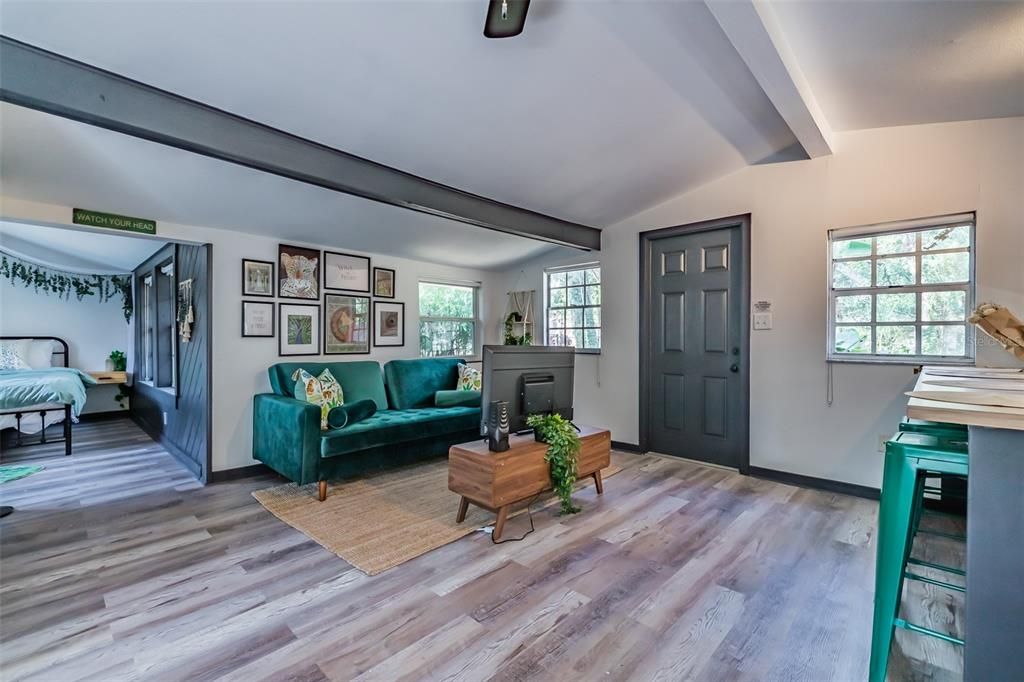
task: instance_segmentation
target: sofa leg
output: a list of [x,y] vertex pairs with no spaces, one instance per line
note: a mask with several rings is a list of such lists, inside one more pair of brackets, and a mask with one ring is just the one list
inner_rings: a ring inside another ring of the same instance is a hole
[[318,501],[325,501],[327,494],[327,481],[322,480],[318,482]]

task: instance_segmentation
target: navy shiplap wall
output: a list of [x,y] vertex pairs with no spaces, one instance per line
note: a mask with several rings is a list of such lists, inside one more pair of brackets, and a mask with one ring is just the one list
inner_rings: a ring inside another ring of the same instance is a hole
[[[210,361],[211,339],[210,294],[210,246],[178,244],[163,249],[137,268],[135,273],[137,295],[141,276],[155,271],[173,255],[175,265],[175,285],[190,278],[193,282],[193,306],[196,320],[189,343],[182,342],[175,332],[173,339],[177,346],[177,381],[174,389],[160,388],[136,382],[131,404],[133,418],[149,435],[163,444],[201,480],[206,481],[209,475],[210,439]],[[135,325],[136,368],[143,367],[142,323],[137,314]]]

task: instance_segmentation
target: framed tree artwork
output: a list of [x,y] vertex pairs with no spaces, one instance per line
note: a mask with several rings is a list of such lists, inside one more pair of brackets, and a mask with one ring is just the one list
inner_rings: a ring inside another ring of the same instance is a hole
[[309,299],[319,300],[320,292],[320,270],[321,254],[319,250],[280,244],[278,249],[279,255],[278,259],[279,263],[278,296],[282,298]]
[[365,296],[326,294],[324,306],[324,353],[332,355],[337,354],[365,354],[370,352],[370,298]]
[[404,303],[378,301],[374,301],[373,305],[374,311],[374,339],[373,343],[375,347],[398,346],[404,346],[404,336],[405,318]]
[[279,337],[279,356],[320,355],[320,306],[315,304],[303,304],[279,303],[278,315]]
[[374,290],[372,295],[382,298],[395,298],[395,270],[386,268],[374,267],[373,272]]
[[274,278],[275,266],[274,262],[246,259],[242,259],[242,296],[274,297]]
[[371,290],[370,285],[370,258],[362,256],[326,251],[324,251],[324,286],[326,290],[359,292],[369,294]]
[[242,301],[242,337],[267,337],[272,338],[275,334],[275,303],[267,301]]

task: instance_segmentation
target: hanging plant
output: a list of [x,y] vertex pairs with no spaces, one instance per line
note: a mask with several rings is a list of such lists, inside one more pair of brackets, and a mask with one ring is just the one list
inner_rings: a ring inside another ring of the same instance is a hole
[[560,499],[562,514],[575,514],[581,509],[573,503],[571,496],[578,477],[578,456],[581,445],[579,437],[573,425],[559,414],[533,415],[527,418],[527,425],[534,429],[537,439],[549,445],[545,456],[550,468],[550,476],[554,490]]
[[133,310],[132,291],[132,279],[130,275],[93,275],[70,273],[54,270],[27,262],[7,253],[0,253],[0,276],[11,282],[50,295],[54,295],[67,300],[73,293],[79,302],[88,296],[96,296],[102,304],[120,295],[122,302],[122,309],[126,322],[130,322]]

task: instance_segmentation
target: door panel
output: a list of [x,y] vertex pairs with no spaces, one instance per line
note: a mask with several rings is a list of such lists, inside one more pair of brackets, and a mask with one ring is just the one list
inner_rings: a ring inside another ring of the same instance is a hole
[[743,280],[742,235],[739,225],[650,239],[646,282],[648,333],[646,342],[647,430],[648,446],[652,451],[736,467],[746,462],[746,365],[741,355],[746,352],[746,312],[741,308]]

